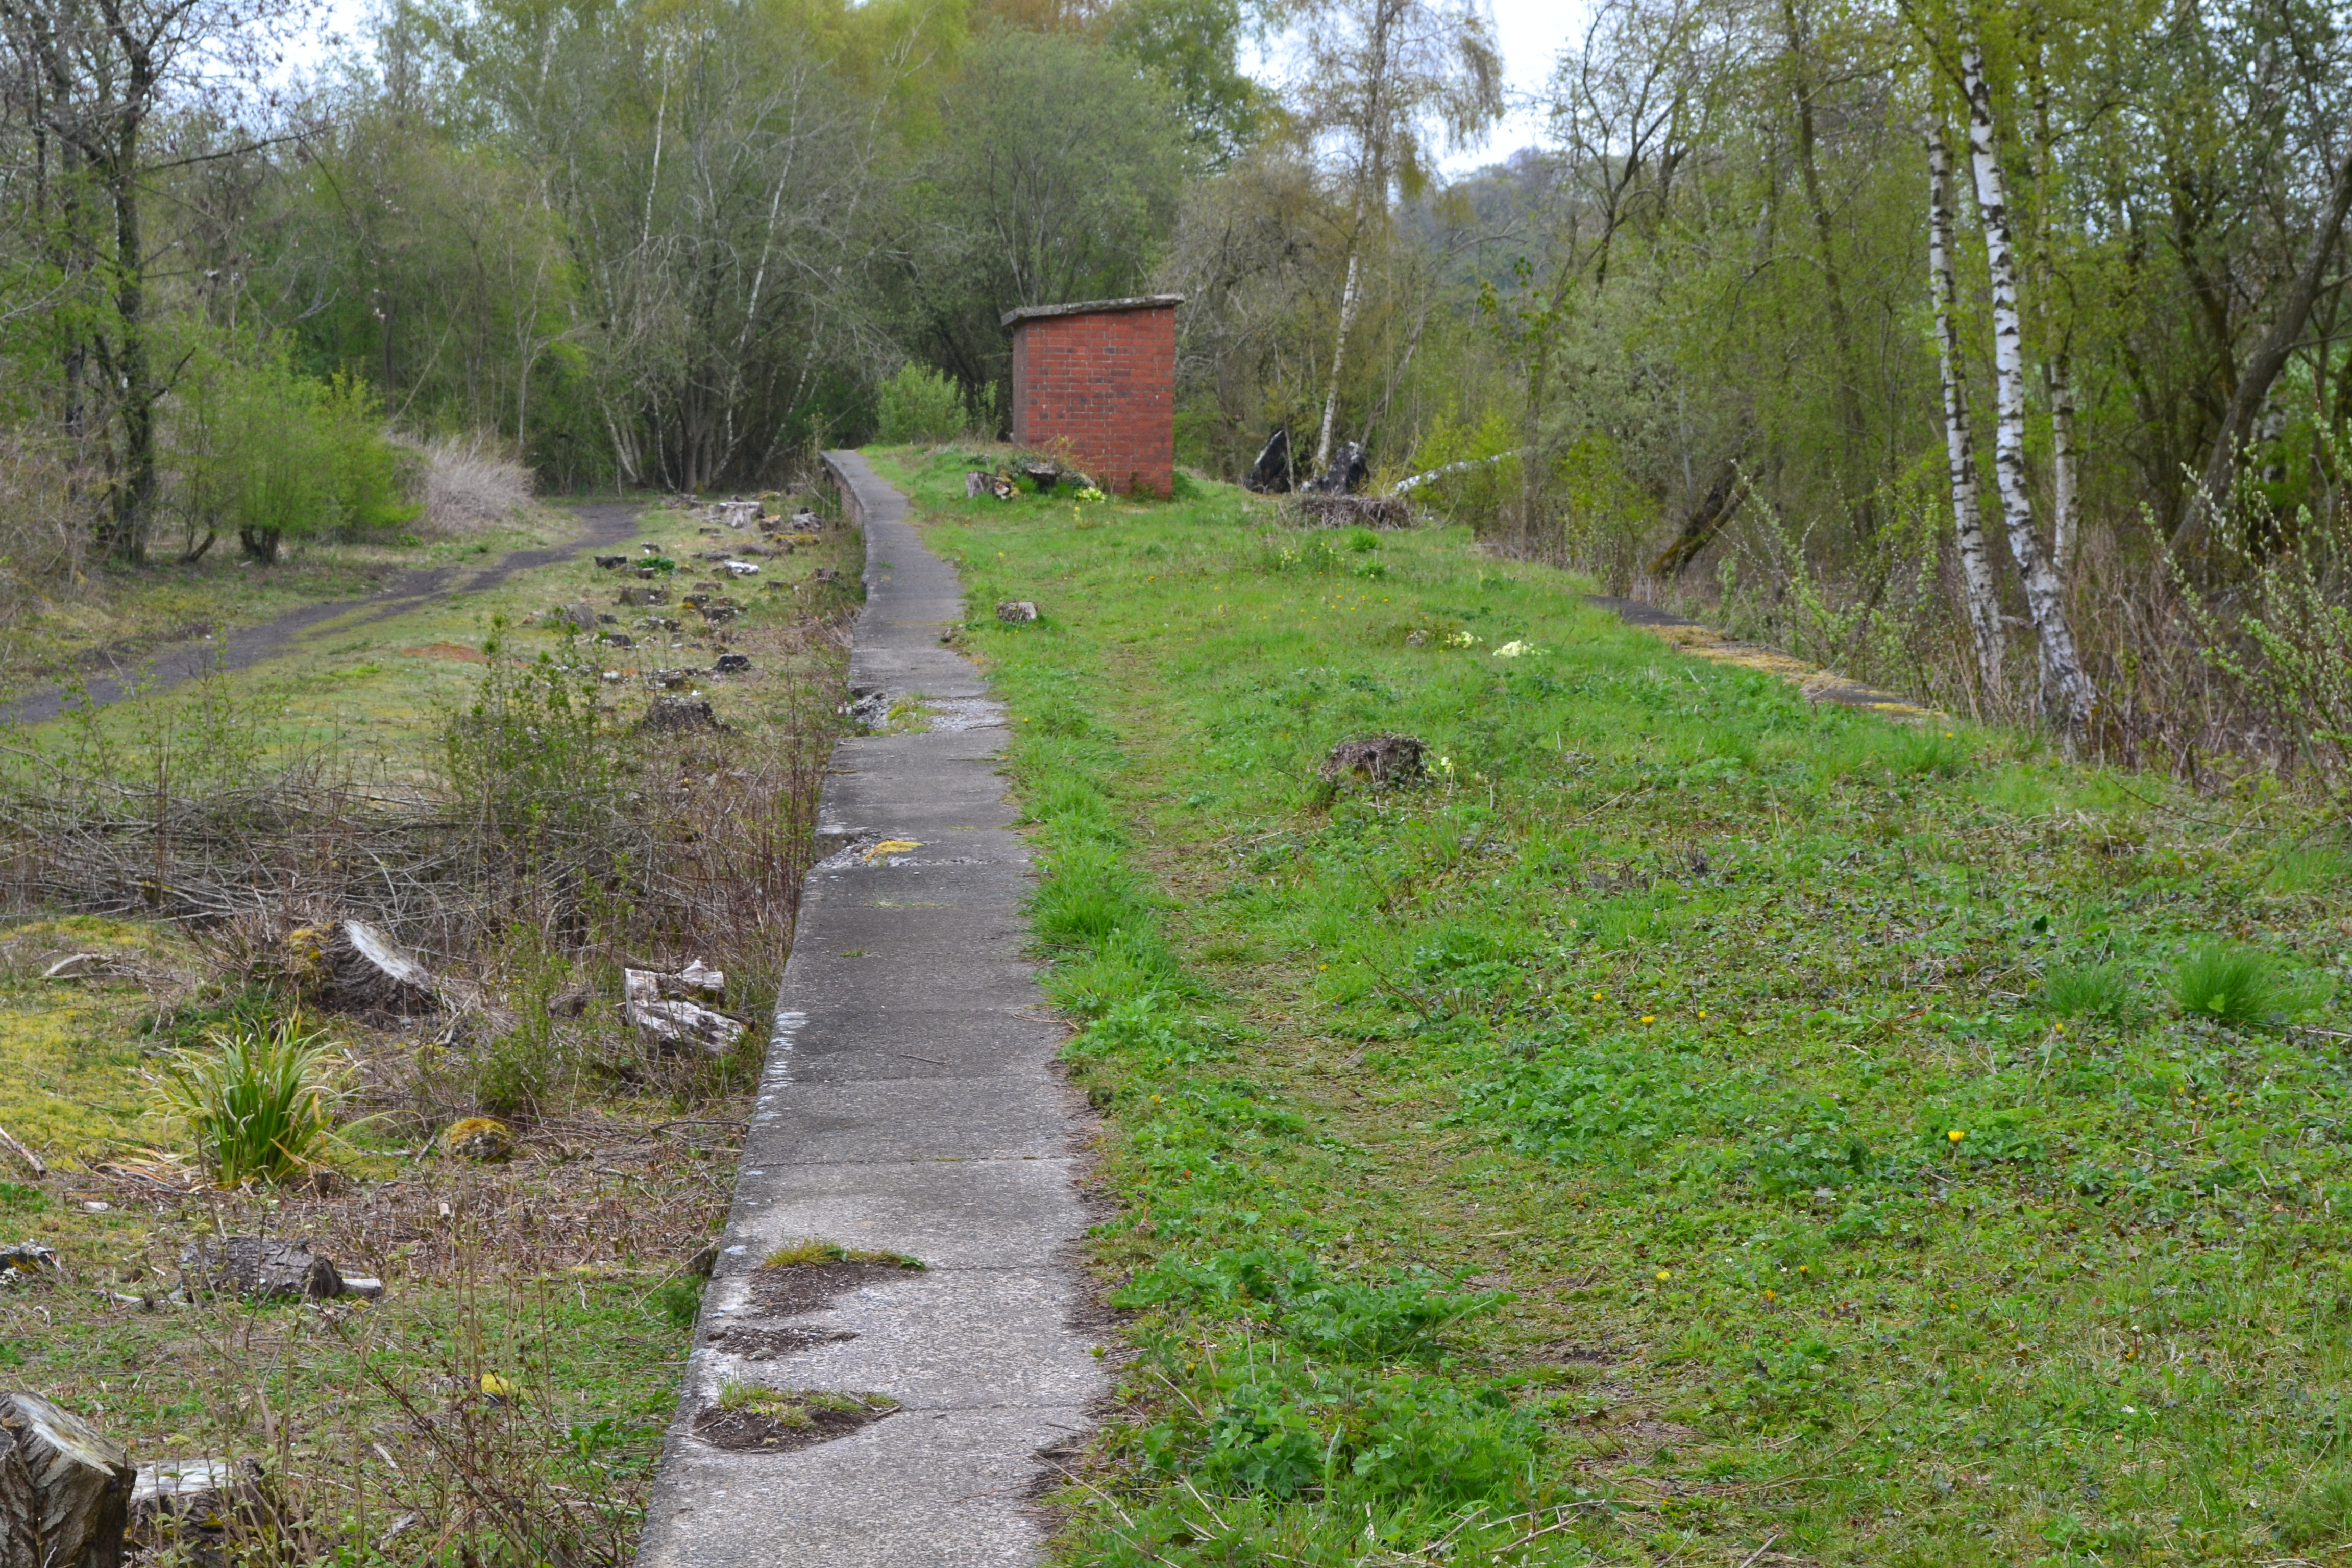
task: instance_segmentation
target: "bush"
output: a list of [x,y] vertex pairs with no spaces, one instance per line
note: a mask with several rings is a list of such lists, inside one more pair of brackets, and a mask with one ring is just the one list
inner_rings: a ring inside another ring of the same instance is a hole
[[164,1074],[165,1102],[191,1123],[199,1156],[217,1184],[231,1189],[257,1180],[280,1181],[315,1168],[319,1154],[333,1142],[333,1111],[339,1097],[332,1076],[333,1046],[321,1032],[304,1030],[299,1014],[267,1023],[247,1023],[213,1034],[211,1052],[178,1051]]
[[948,441],[963,433],[966,409],[961,394],[951,379],[927,366],[910,363],[880,384],[878,441],[887,445]]
[[2268,956],[2254,950],[2211,944],[2192,954],[2174,974],[2173,997],[2184,1014],[2239,1028],[2264,1023],[2283,998],[2274,966]]

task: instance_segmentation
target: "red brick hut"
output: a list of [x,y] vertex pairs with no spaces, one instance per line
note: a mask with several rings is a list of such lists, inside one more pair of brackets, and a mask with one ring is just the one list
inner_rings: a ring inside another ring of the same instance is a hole
[[1165,498],[1171,492],[1173,471],[1174,313],[1181,296],[1161,295],[1020,309],[1005,313],[1002,321],[1013,333],[1013,440],[1015,445],[1064,454],[1111,491],[1147,490]]

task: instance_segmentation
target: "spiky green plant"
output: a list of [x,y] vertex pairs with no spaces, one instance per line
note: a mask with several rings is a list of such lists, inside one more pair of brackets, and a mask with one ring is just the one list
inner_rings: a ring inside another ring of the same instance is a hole
[[165,1102],[190,1124],[200,1158],[218,1185],[233,1189],[255,1181],[282,1181],[317,1168],[319,1157],[335,1140],[335,1110],[342,1095],[334,1070],[334,1048],[323,1031],[307,1030],[299,1014],[268,1022],[243,1023],[210,1033],[211,1050],[177,1050],[163,1074]]
[[2060,1017],[2092,1018],[2120,1024],[2132,1012],[2134,998],[2131,978],[2121,963],[2109,960],[2075,963],[2053,963],[2046,971],[2038,1000],[2042,1011]]
[[2265,1022],[2282,1001],[2281,988],[2273,963],[2268,955],[2249,948],[2213,944],[2194,952],[2174,973],[2173,996],[2184,1014],[2242,1028]]

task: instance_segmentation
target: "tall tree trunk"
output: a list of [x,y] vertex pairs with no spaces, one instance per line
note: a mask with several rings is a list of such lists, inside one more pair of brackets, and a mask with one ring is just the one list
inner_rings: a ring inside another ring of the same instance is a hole
[[1834,245],[1834,226],[1819,174],[1814,97],[1816,90],[1808,58],[1806,35],[1797,0],[1781,0],[1794,101],[1797,163],[1820,256],[1826,310],[1837,363],[1833,403],[1846,448],[1841,457],[1840,470],[1860,483],[1858,519],[1865,534],[1875,533],[1875,511],[1868,454],[1868,430],[1858,380],[1853,338]]
[[1923,125],[1930,177],[1929,266],[1958,550],[1962,567],[1968,615],[1983,688],[1988,696],[1997,696],[2004,687],[2004,639],[1993,563],[1985,545],[1979,496],[1979,478],[1965,392],[1965,370],[1956,321],[1957,291],[1953,267],[1956,225],[1950,163],[1941,127],[1930,121]]
[[1995,471],[2011,551],[2019,569],[2040,652],[2042,712],[2059,724],[2071,744],[2083,738],[2095,697],[2077,651],[2055,572],[2043,553],[2034,529],[2024,456],[2025,373],[2015,253],[1990,93],[1980,47],[1970,39],[1963,45],[1961,65],[1969,113],[1969,135],[1976,195],[1986,241],[1992,292],[1996,384]]
[[2208,458],[2200,484],[2188,497],[2171,542],[2176,552],[2186,552],[2203,542],[2214,513],[2227,509],[2240,453],[2249,439],[2263,404],[2300,339],[2322,285],[2327,262],[2352,205],[2352,145],[2347,147],[2334,174],[2331,189],[2308,250],[2278,315],[2241,373]]
[[2063,583],[2072,571],[2078,544],[2080,504],[2079,492],[2079,443],[2070,353],[2062,349],[2053,352],[2043,363],[2045,392],[2051,411],[2053,428],[2053,568]]

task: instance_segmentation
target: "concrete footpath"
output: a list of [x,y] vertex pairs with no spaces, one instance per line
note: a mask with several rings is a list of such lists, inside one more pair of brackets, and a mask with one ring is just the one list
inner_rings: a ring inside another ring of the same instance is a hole
[[[865,538],[866,604],[856,625],[851,687],[882,711],[919,700],[932,718],[921,732],[856,736],[839,742],[820,807],[825,858],[810,872],[730,1214],[640,1543],[645,1568],[752,1568],[1028,1564],[1041,1560],[1043,1533],[1027,1500],[1051,1458],[1083,1438],[1105,1384],[1071,1250],[1087,1226],[1073,1168],[1080,1107],[1051,1068],[1064,1030],[1049,1020],[1029,962],[1020,903],[1032,877],[1002,775],[1003,717],[974,667],[939,640],[963,613],[960,583],[906,521],[906,501],[852,452],[826,456]],[[692,1434],[694,1416],[735,1383],[889,1395],[898,1411],[833,1440],[783,1453],[728,1451]],[[858,1284],[815,1310],[782,1316],[755,1295],[753,1273],[775,1248],[807,1237],[914,1256],[924,1272],[860,1270]],[[712,1344],[754,1346],[753,1360]]]

